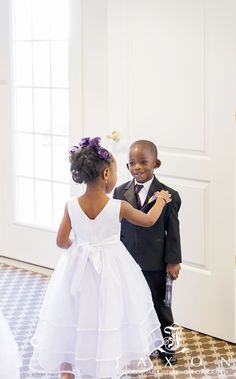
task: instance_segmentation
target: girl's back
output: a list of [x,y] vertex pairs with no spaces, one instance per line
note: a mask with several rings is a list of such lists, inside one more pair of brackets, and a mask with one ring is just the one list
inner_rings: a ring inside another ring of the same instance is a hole
[[69,200],[68,205],[68,212],[71,220],[72,228],[75,238],[76,243],[83,241],[93,243],[102,243],[102,241],[115,236],[119,236],[120,232],[120,224],[119,220],[120,204],[121,202],[118,200],[110,199],[103,208],[100,212],[95,219],[90,219],[82,209],[79,203],[79,199],[76,197],[74,197]]

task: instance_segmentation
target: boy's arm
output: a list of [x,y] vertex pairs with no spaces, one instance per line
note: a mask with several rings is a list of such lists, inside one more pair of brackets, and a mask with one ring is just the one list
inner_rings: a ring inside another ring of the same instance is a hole
[[172,203],[169,204],[169,210],[166,221],[165,226],[166,233],[165,253],[166,271],[171,275],[173,279],[177,279],[180,269],[180,264],[182,260],[181,257],[181,249],[180,238],[179,221],[178,214],[181,204],[181,200],[179,194],[176,192],[172,198]]

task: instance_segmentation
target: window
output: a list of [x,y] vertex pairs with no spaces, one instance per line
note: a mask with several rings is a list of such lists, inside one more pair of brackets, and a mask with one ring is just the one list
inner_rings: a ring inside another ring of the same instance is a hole
[[62,208],[70,194],[69,171],[69,165],[67,154],[69,143],[69,91],[68,68],[68,30],[69,0],[12,0],[13,38],[13,63],[14,73],[13,77],[14,97],[14,117],[16,156],[16,221],[37,226],[53,228],[57,226],[60,219]]

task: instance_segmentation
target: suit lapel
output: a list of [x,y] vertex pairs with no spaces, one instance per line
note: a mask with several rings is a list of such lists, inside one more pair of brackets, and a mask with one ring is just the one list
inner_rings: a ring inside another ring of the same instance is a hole
[[130,182],[129,182],[126,188],[126,191],[124,192],[124,196],[127,201],[134,207],[137,208],[137,203],[136,196],[134,190],[134,180]]
[[154,193],[154,192],[159,191],[163,189],[160,182],[159,182],[155,176],[154,177],[154,178],[149,189],[147,196],[144,202],[143,207],[147,204],[149,199],[151,198]]
[[[137,208],[137,203],[136,196],[134,190],[134,179],[127,184],[127,185],[125,189],[124,196],[127,201],[134,207]],[[161,184],[157,179],[154,175],[154,177],[153,181],[149,189],[147,196],[143,205],[143,207],[147,204],[149,199],[151,198],[154,193],[154,192],[162,190],[163,188]]]

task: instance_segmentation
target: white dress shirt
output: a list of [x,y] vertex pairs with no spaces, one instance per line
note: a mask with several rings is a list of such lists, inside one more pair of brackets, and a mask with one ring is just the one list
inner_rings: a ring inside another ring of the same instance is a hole
[[135,180],[135,184],[142,185],[143,185],[143,187],[139,192],[139,196],[141,203],[142,207],[144,203],[146,198],[151,185],[154,178],[154,175],[153,178],[152,178],[148,181],[144,183],[140,183]]

